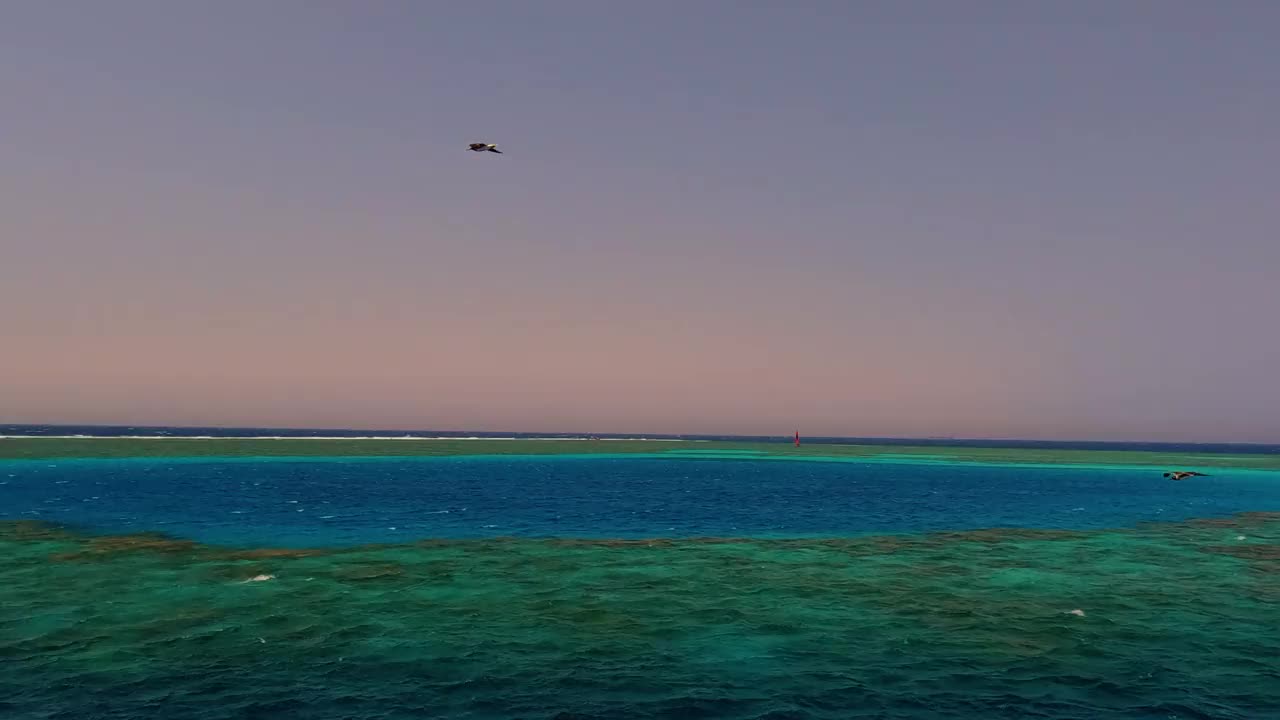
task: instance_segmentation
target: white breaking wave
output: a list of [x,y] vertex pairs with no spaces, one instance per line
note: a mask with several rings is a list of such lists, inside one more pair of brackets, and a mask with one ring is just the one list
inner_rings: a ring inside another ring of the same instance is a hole
[[663,438],[600,438],[578,437],[492,437],[408,436],[218,436],[209,435],[189,436],[120,435],[107,436],[102,435],[0,435],[0,439],[80,439],[103,440],[121,439],[171,441],[194,440],[373,440],[462,441],[466,440],[495,441],[535,440],[540,441],[584,441],[588,440],[640,442],[712,442],[703,439]]

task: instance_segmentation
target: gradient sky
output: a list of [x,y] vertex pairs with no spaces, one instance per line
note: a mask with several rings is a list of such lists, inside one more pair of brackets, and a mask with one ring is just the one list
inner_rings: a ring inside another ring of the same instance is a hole
[[[537,2],[14,0],[0,10],[0,422],[140,423],[555,431],[731,433],[1280,441],[1280,2],[1176,0],[786,2],[541,0]],[[503,156],[465,152],[471,141],[499,142]]]

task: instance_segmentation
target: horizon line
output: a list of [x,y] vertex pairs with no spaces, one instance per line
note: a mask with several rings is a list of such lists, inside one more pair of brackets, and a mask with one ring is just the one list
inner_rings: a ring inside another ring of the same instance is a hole
[[[792,442],[796,430],[779,435],[726,433],[614,432],[450,430],[387,428],[361,428],[328,426],[214,425],[115,424],[109,423],[0,423],[0,427],[17,428],[113,428],[143,430],[265,430],[291,432],[320,432],[327,431],[379,433],[379,438],[392,434],[420,434],[433,433],[437,435],[502,436],[518,439],[536,439],[540,437],[563,439],[606,437],[618,439],[669,438],[709,439],[774,440]],[[991,443],[1108,444],[1243,446],[1280,447],[1280,442],[1242,441],[1180,441],[1158,440],[1071,439],[1039,439],[1008,437],[915,436],[876,436],[808,435],[809,441],[960,443],[983,442]],[[437,439],[455,439],[447,436]]]

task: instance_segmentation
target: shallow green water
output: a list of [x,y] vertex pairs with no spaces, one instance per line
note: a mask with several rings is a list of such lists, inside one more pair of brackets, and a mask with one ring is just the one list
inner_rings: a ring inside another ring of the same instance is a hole
[[439,440],[200,438],[70,438],[0,437],[0,459],[115,458],[142,457],[190,458],[195,457],[242,457],[260,459],[271,457],[358,457],[587,454],[594,455],[647,454],[687,455],[697,454],[709,457],[717,454],[826,459],[849,458],[1001,464],[1085,464],[1101,466],[1146,466],[1172,469],[1224,468],[1280,470],[1280,453],[1239,454],[1172,451],[1101,450],[818,444],[795,447],[782,443],[757,443],[724,441],[679,443],[632,441],[522,440]]
[[9,718],[976,718],[1280,718],[1280,513],[1109,531],[994,530],[914,536],[819,540],[694,539],[677,541],[503,540],[439,541],[332,551],[232,550],[149,536],[87,537],[21,521],[0,525],[0,717]]

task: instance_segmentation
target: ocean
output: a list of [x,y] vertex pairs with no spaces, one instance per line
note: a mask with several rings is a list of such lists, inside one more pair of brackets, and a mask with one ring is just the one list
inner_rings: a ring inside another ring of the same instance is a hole
[[[642,454],[349,458],[335,442],[332,455],[302,458],[138,457],[0,459],[0,718],[559,718],[872,718],[939,719],[1280,718],[1280,472],[1226,467],[1181,483],[1160,477],[1162,468],[1119,464],[957,463],[926,455],[777,459],[664,446]],[[1163,452],[1215,452],[1200,446],[1161,447]],[[55,427],[45,435],[92,434]],[[284,434],[244,429],[239,437]]]

